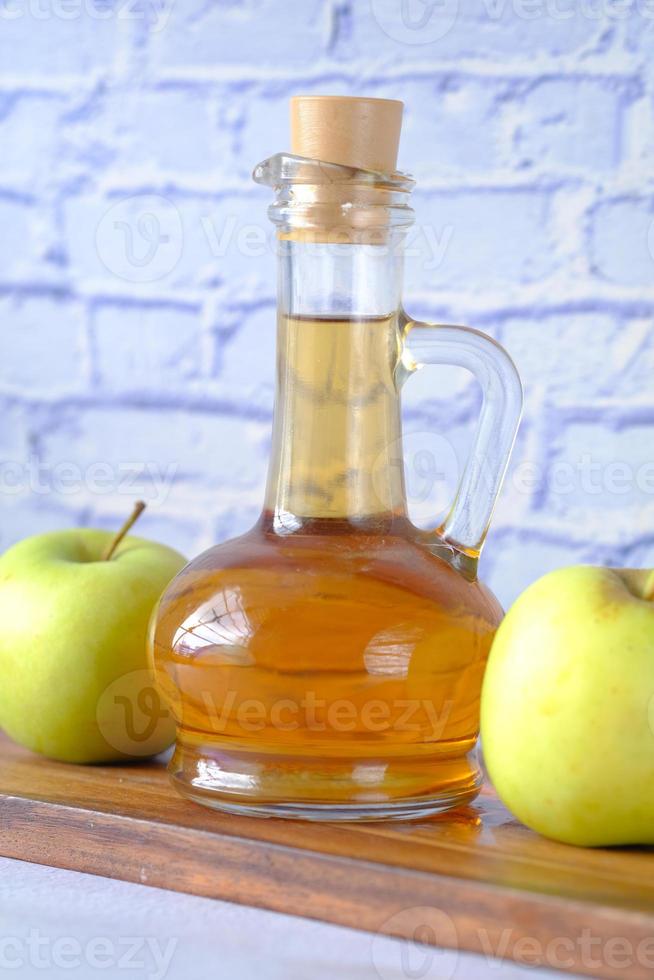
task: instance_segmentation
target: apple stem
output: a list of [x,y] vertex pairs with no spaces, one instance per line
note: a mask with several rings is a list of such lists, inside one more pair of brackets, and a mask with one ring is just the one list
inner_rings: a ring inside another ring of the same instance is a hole
[[145,509],[147,505],[142,501],[137,501],[131,514],[110,542],[103,554],[101,560],[106,561],[110,560],[114,554],[118,546]]

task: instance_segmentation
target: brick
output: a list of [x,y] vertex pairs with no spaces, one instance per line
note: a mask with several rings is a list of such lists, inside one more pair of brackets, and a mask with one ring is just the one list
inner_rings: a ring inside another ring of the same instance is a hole
[[0,411],[2,418],[2,424],[0,428],[0,461],[10,460],[14,462],[24,460],[27,455],[28,450],[26,420],[24,413],[20,406],[13,402],[0,401]]
[[164,27],[152,34],[151,45],[155,62],[160,68],[233,65],[268,66],[276,69],[280,66],[306,65],[321,57],[326,43],[326,25],[322,0],[305,0],[301,3],[280,5],[272,0],[264,0],[208,5],[199,0],[191,0],[183,4],[174,4]]
[[452,175],[459,179],[465,175],[491,172],[502,165],[500,119],[497,105],[506,85],[486,80],[454,79],[440,79],[409,82],[399,88],[406,106],[401,139],[401,167],[415,175],[418,180]]
[[135,285],[145,285],[153,291],[193,286],[223,281],[248,295],[274,295],[274,247],[272,227],[266,216],[266,202],[264,193],[232,194],[216,202],[167,190],[164,194],[154,189],[133,193],[125,192],[106,197],[84,195],[68,199],[64,209],[66,242],[74,277],[99,289],[108,287],[117,292],[131,292]]
[[154,284],[167,287],[179,277],[179,266],[185,252],[189,253],[189,242],[184,233],[183,217],[172,197],[154,192],[116,194],[112,197],[78,196],[69,198],[64,205],[64,230],[67,253],[74,276],[98,287],[109,285],[117,290],[128,289],[135,284]]
[[[238,491],[262,486],[266,465],[265,449],[269,436],[269,426],[236,417],[163,408],[133,409],[120,406],[115,408],[90,408],[67,410],[43,436],[43,463],[51,469],[64,463],[71,463],[82,470],[85,483],[83,492],[113,501],[138,494],[160,506],[178,507],[190,486],[218,487],[225,486]],[[95,464],[105,464],[109,469],[107,474],[89,470]]]
[[271,412],[274,394],[276,366],[276,311],[272,304],[238,314],[238,310],[231,311],[229,317],[237,323],[229,334],[217,334],[218,354],[218,391],[231,399]]
[[631,8],[631,15],[624,21],[624,41],[627,51],[642,54],[647,58],[650,56],[654,42],[654,10],[649,0],[641,0]]
[[654,414],[652,409],[650,418],[639,423],[612,421],[608,413],[595,420],[571,421],[554,435],[547,475],[546,512],[566,520],[572,526],[585,529],[586,534],[604,534],[613,527],[616,537],[627,528],[643,533],[647,532],[654,514],[654,444],[651,437]]
[[547,225],[549,205],[547,194],[539,191],[525,190],[483,189],[452,192],[415,192],[413,204],[416,211],[416,224],[408,239],[411,249],[407,262],[407,295],[414,289],[448,288],[481,289],[508,283],[524,283],[543,278],[552,272],[556,265]]
[[623,105],[626,99],[625,87],[603,80],[569,79],[548,78],[531,87],[523,96],[507,102],[505,111],[511,118],[513,164],[520,168],[561,168],[585,171],[590,174],[614,169],[619,161],[621,148],[619,140]]
[[601,278],[625,286],[654,286],[654,198],[638,196],[602,201],[595,210],[591,217],[589,250],[593,269]]
[[[598,39],[606,26],[603,20],[586,16],[581,5],[571,4],[564,7],[544,0],[536,3],[518,0],[450,0],[431,6],[418,2],[401,5],[394,0],[372,0],[371,4],[353,3],[352,24],[352,39],[349,49],[355,56],[368,57],[374,50],[376,58],[387,62],[399,60],[432,63],[436,60],[455,62],[463,58],[473,58],[521,61],[540,56],[559,56],[580,50]],[[556,14],[562,8],[565,16]]]
[[481,576],[497,596],[504,608],[508,609],[526,587],[547,573],[561,567],[579,563],[592,562],[592,549],[578,542],[571,542],[568,536],[525,528],[521,529],[491,531],[489,535],[480,565]]
[[92,323],[97,374],[104,388],[115,391],[142,390],[166,392],[183,391],[186,383],[201,373],[203,365],[203,354],[199,311],[189,308],[158,305],[118,304],[104,303],[95,310]]
[[83,369],[83,312],[80,304],[60,299],[44,297],[0,298],[0,321],[7,326],[0,331],[0,384],[11,389],[36,391],[67,390],[80,387]]
[[28,203],[20,198],[4,197],[0,194],[0,258],[0,281],[24,281],[40,270],[41,264],[37,218],[38,216],[34,208]]
[[644,316],[640,318],[625,319],[621,324],[616,335],[610,344],[616,372],[611,379],[607,379],[606,391],[616,400],[628,404],[632,402],[654,401],[654,390],[652,384],[654,373],[654,334],[651,317]]
[[624,111],[623,128],[623,136],[624,154],[626,165],[635,171],[637,180],[645,167],[651,168],[654,160],[654,98],[648,93],[633,101]]
[[218,127],[215,106],[205,89],[165,87],[159,90],[133,93],[127,101],[116,95],[108,109],[109,120],[117,120],[121,130],[120,172],[124,176],[131,173],[195,175],[204,173],[209,179],[229,151],[230,135],[228,130]]
[[57,500],[54,495],[44,496],[31,495],[20,498],[1,499],[2,519],[0,526],[0,554],[19,541],[33,535],[62,530],[78,526],[81,520],[80,512],[62,505],[61,500]]
[[44,77],[77,75],[84,76],[106,69],[113,64],[118,55],[122,29],[126,27],[129,16],[124,4],[116,5],[107,12],[107,6],[83,2],[59,3],[54,0],[44,2],[3,4],[0,29],[0,72],[6,75],[28,77],[34,75]]
[[0,184],[31,193],[35,181],[41,181],[51,176],[52,162],[56,157],[59,144],[59,127],[62,113],[66,103],[64,98],[53,96],[26,95],[12,100],[6,114],[0,117],[0,143],[2,150],[0,157]]
[[654,373],[654,340],[650,321],[636,319],[623,321],[614,315],[597,312],[576,313],[564,311],[535,321],[527,317],[509,318],[501,330],[501,341],[513,357],[527,390],[545,386],[550,400],[566,403],[578,398],[588,402],[598,398],[610,398],[623,402],[640,401],[651,386],[650,381]]
[[206,258],[204,268],[201,272],[205,279],[214,277],[224,283],[231,296],[238,300],[240,296],[245,301],[274,299],[276,292],[276,248],[275,229],[267,216],[267,208],[273,202],[273,190],[254,186],[251,191],[231,192],[217,201],[189,208],[185,216],[185,224],[189,229],[189,240],[198,232]]

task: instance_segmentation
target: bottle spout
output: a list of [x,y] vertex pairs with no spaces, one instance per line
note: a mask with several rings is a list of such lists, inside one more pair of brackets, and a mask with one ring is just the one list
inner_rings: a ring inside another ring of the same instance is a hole
[[387,173],[373,170],[364,170],[316,158],[312,158],[282,152],[273,155],[255,166],[252,173],[253,182],[277,189],[292,185],[332,186],[336,189],[340,185],[356,186],[407,194],[414,188],[415,182],[411,175],[396,171]]
[[307,231],[317,241],[386,243],[390,228],[410,225],[414,216],[407,199],[415,183],[411,177],[396,170],[403,106],[400,101],[336,96],[298,96],[291,99],[291,152],[277,154],[257,165],[253,172],[253,181],[274,188],[276,197],[268,215],[280,228],[280,234],[305,239]]

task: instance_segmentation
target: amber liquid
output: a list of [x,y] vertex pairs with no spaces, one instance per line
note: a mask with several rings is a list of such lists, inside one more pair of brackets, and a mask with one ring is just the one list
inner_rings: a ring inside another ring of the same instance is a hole
[[[268,508],[252,532],[207,551],[180,574],[162,598],[151,648],[159,684],[178,721],[178,741],[171,772],[183,794],[211,805],[261,812],[360,817],[405,816],[466,801],[476,794],[480,777],[476,754],[482,674],[501,610],[489,590],[457,568],[458,554],[434,540],[427,544],[404,514],[402,476],[388,459],[389,473],[371,481],[371,471],[399,435],[399,406],[393,371],[397,347],[392,321],[303,321],[284,318],[280,331],[280,374],[277,406],[284,405],[285,426],[277,419]],[[398,506],[379,510],[379,487]]]

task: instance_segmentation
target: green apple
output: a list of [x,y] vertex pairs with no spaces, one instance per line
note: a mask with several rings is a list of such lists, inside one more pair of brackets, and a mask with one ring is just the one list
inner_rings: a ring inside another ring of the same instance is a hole
[[147,665],[146,641],[150,614],[164,588],[185,563],[184,557],[168,547],[135,537],[124,537],[125,527],[118,536],[101,530],[80,529],[37,535],[14,545],[0,557],[0,725],[11,738],[34,751],[59,760],[82,763],[106,762],[137,756],[153,755],[167,747],[174,738],[173,721],[158,700]]
[[481,719],[482,744],[488,772],[503,802],[524,824],[548,837],[580,846],[654,844],[654,571],[577,566],[554,571],[537,581],[521,595],[502,622],[492,646],[482,692]]

